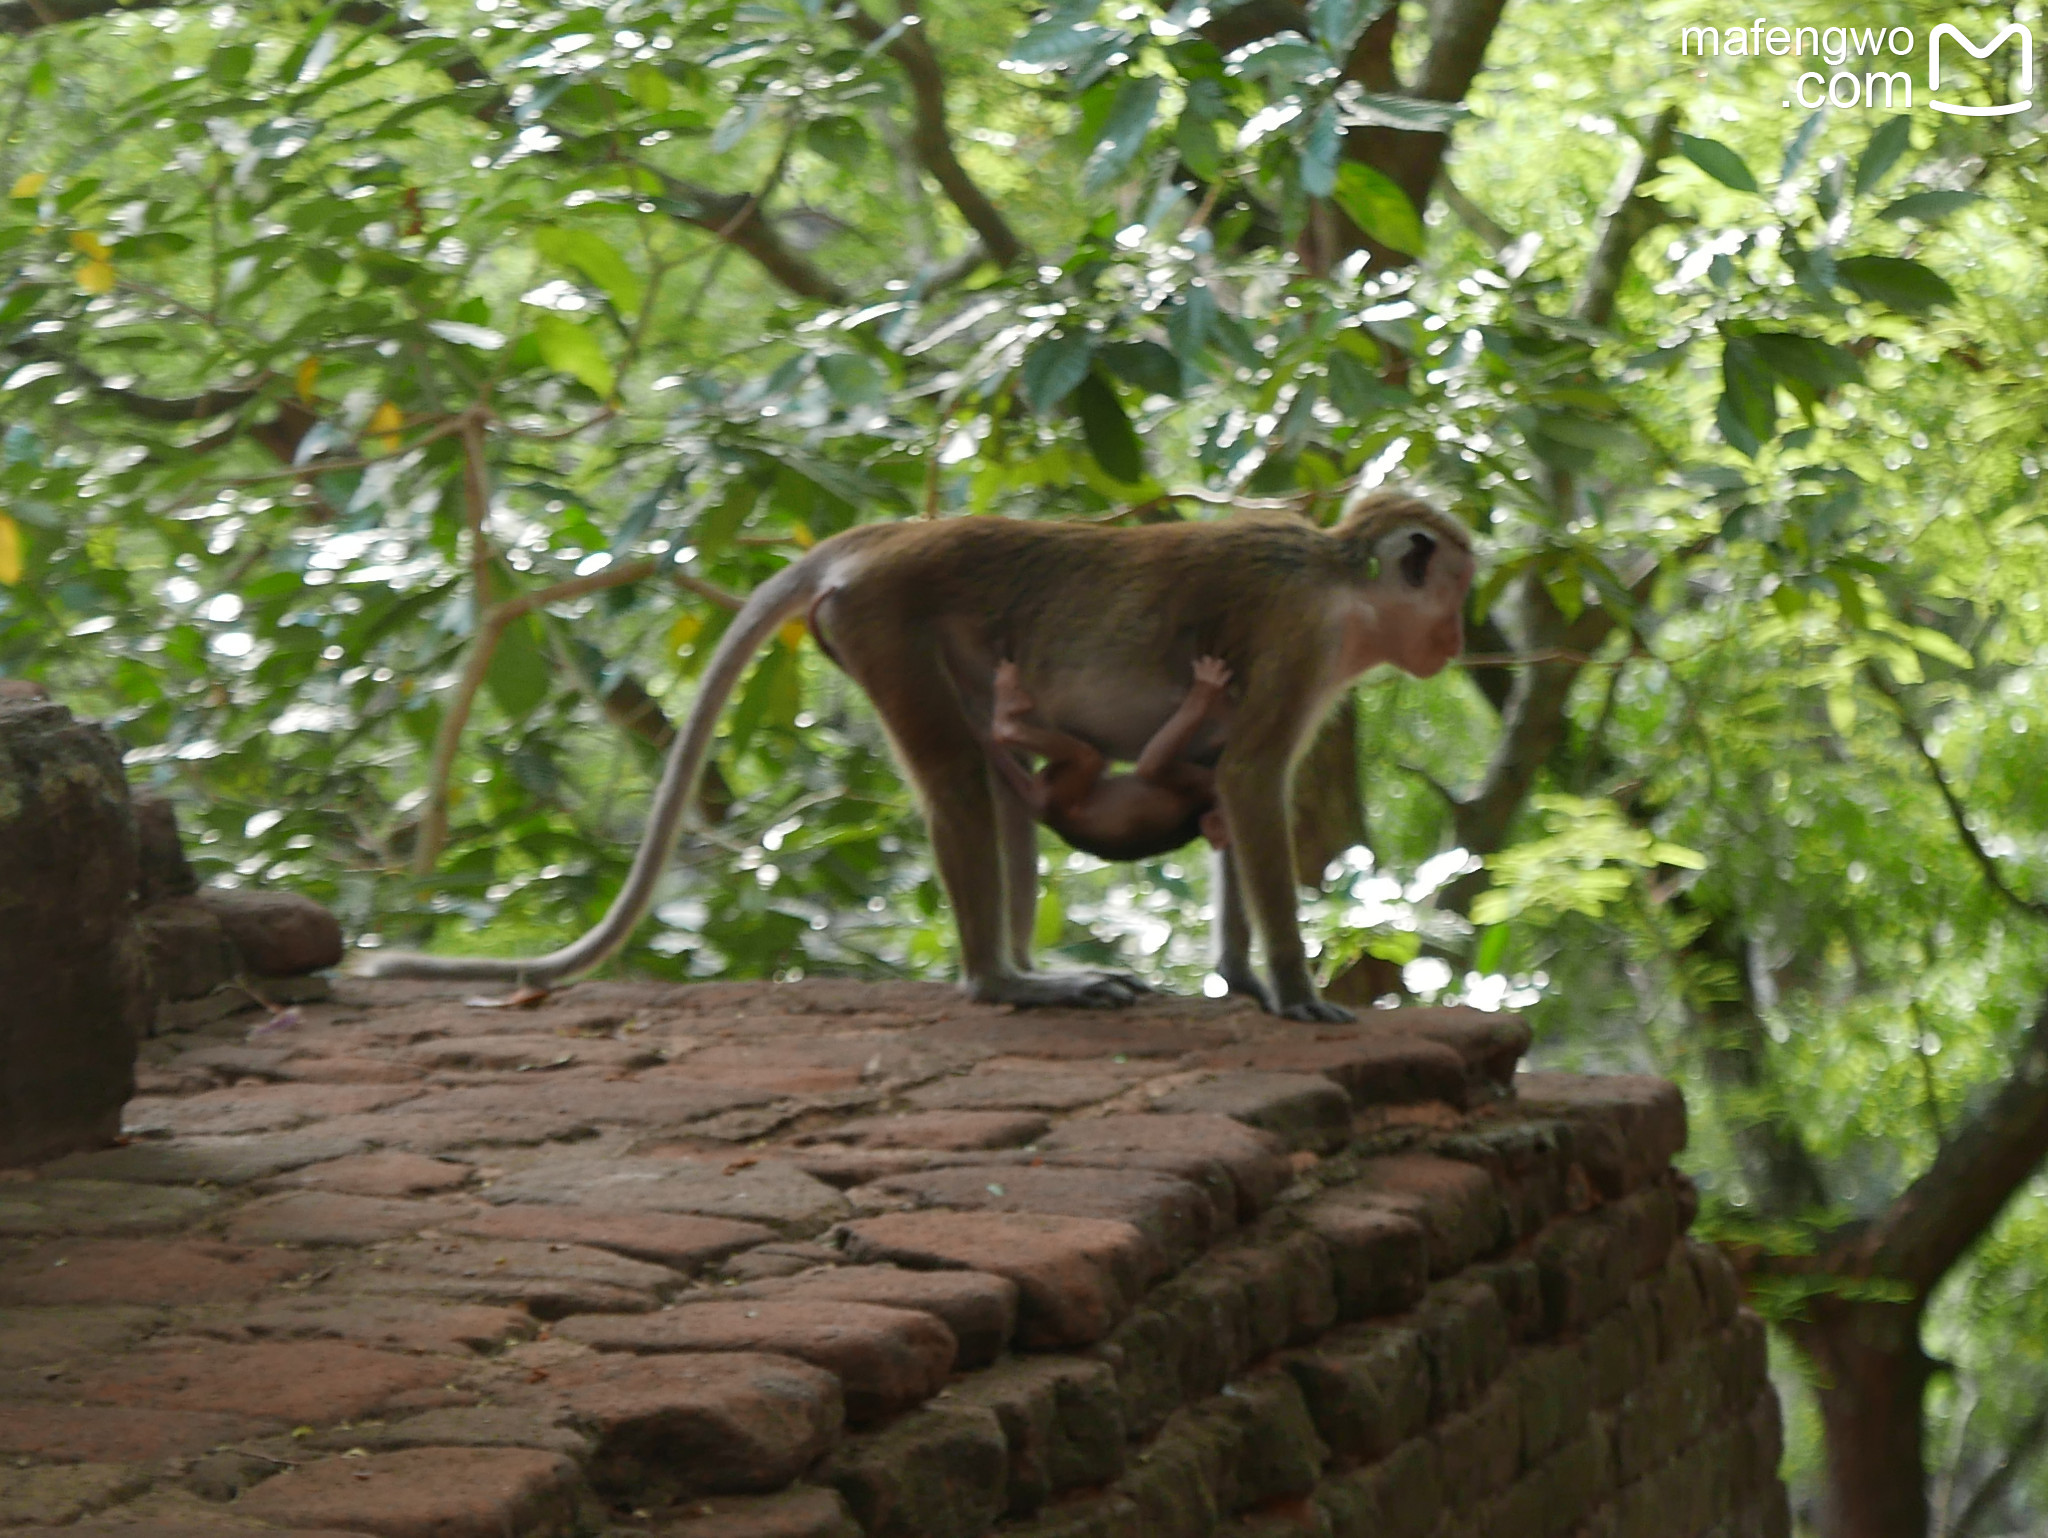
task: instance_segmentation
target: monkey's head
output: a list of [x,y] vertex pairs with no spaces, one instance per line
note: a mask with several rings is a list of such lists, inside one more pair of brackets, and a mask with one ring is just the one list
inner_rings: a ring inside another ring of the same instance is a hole
[[1376,619],[1371,648],[1382,659],[1420,678],[1432,677],[1457,657],[1463,647],[1462,611],[1477,569],[1469,533],[1464,526],[1421,500],[1399,493],[1372,493],[1351,503],[1335,530],[1361,568]]

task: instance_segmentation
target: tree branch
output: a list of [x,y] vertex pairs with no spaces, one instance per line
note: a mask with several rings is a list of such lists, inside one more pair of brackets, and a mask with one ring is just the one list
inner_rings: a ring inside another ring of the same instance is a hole
[[1960,839],[1987,882],[2000,897],[2021,912],[2037,920],[2048,921],[2048,904],[2022,895],[2009,884],[1997,862],[1970,825],[1966,811],[1897,688],[1874,663],[1866,662],[1863,671],[1870,684],[1891,703],[1904,735],[1926,767]]
[[1000,267],[1007,267],[1023,256],[1024,246],[999,210],[967,173],[956,156],[947,119],[944,76],[920,15],[909,0],[903,4],[903,25],[887,29],[855,1],[840,16],[849,30],[872,47],[878,46],[900,65],[911,87],[913,106],[912,147],[921,164],[928,170],[967,223],[979,236],[989,258]]
[[846,303],[852,294],[785,243],[761,212],[761,194],[718,193],[636,160],[632,164],[660,179],[674,215],[746,253],[782,286],[797,295],[833,304]]
[[1955,1263],[1990,1226],[2013,1193],[2031,1178],[2048,1152],[2048,998],[2044,1000],[2014,1054],[2001,1085],[1988,1104],[1962,1124],[1926,1169],[1854,1243],[1872,1274],[1904,1280],[1923,1300]]
[[1598,237],[1570,310],[1573,317],[1603,329],[1611,319],[1620,287],[1625,278],[1634,249],[1647,234],[1671,216],[1663,206],[1640,191],[1642,184],[1657,174],[1663,160],[1671,153],[1679,109],[1669,105],[1654,119],[1646,136],[1635,144],[1620,171],[1601,215]]

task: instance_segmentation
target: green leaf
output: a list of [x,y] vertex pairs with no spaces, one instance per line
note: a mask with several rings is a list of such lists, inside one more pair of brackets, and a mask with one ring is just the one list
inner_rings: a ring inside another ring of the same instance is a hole
[[1158,77],[1133,77],[1123,83],[1097,137],[1083,172],[1083,190],[1089,195],[1097,193],[1118,181],[1140,150],[1149,131],[1165,84]]
[[751,679],[731,715],[726,748],[734,759],[744,755],[761,726],[791,726],[801,702],[797,653],[786,645],[771,646],[754,670]]
[[1972,192],[1952,190],[1932,190],[1907,195],[1892,202],[1879,211],[1878,217],[1890,221],[1911,218],[1927,224],[1935,223],[1978,199],[1978,195]]
[[686,538],[702,558],[713,556],[729,546],[753,510],[759,498],[758,488],[750,481],[740,480],[731,484],[721,501],[699,515],[687,531]]
[[1712,178],[1733,189],[1753,193],[1759,190],[1757,181],[1745,162],[1737,152],[1719,141],[1680,132],[1674,136],[1675,145],[1687,159]]
[[805,127],[805,140],[811,150],[843,169],[854,170],[865,160],[869,146],[869,136],[864,126],[858,119],[844,115],[830,115],[813,120]]
[[1195,372],[1218,313],[1214,296],[1205,284],[1195,283],[1182,291],[1178,302],[1167,317],[1166,328],[1173,351],[1185,371]]
[[1421,949],[1421,937],[1416,931],[1395,929],[1381,931],[1368,938],[1364,946],[1364,953],[1402,967],[1419,957]]
[[1329,396],[1340,412],[1355,423],[1370,420],[1389,409],[1412,403],[1406,393],[1383,382],[1372,369],[1348,351],[1334,350],[1330,355],[1327,364]]
[[1471,113],[1463,104],[1366,91],[1347,92],[1339,98],[1343,108],[1342,120],[1346,126],[1380,126],[1414,132],[1448,132]]
[[1873,133],[1857,166],[1853,191],[1859,196],[1878,187],[1911,144],[1911,123],[1909,115],[1901,114],[1888,120]]
[[546,226],[535,231],[532,238],[535,249],[545,258],[580,272],[603,290],[621,312],[631,314],[638,312],[644,295],[641,280],[611,243],[591,229],[577,227]]
[[1175,146],[1182,160],[1193,175],[1204,182],[1213,182],[1222,175],[1222,162],[1215,122],[1191,108],[1181,114],[1175,129]]
[[559,313],[547,312],[537,317],[533,329],[542,361],[551,369],[577,379],[601,399],[610,400],[615,390],[615,374],[598,341],[590,331]]
[[1781,183],[1790,179],[1804,162],[1813,144],[1826,124],[1828,114],[1824,111],[1811,111],[1788,141],[1779,171],[1779,179]]
[[1118,481],[1133,485],[1145,478],[1144,456],[1137,437],[1112,387],[1099,374],[1091,372],[1075,389],[1074,398],[1088,448],[1100,467]]
[[1021,388],[1026,402],[1035,414],[1042,415],[1067,397],[1088,374],[1095,346],[1094,338],[1085,330],[1076,329],[1048,337],[1038,343],[1025,358],[1020,375]]
[[1763,443],[1776,433],[1777,411],[1774,376],[1751,337],[1724,333],[1723,376],[1724,390],[1716,413],[1724,438],[1740,452],[1754,458]]
[[888,381],[885,371],[871,358],[857,353],[829,354],[818,359],[818,368],[833,396],[844,406],[877,405],[885,398]]
[[1511,927],[1506,924],[1496,924],[1486,928],[1481,934],[1473,955],[1472,969],[1483,974],[1497,972],[1506,953],[1511,935]]
[[627,71],[626,82],[628,92],[639,106],[648,111],[658,112],[666,110],[671,103],[672,92],[669,80],[660,68],[650,63],[642,62],[634,65]]
[[1403,191],[1384,173],[1359,163],[1347,161],[1338,168],[1333,198],[1359,229],[1384,247],[1409,255],[1422,255],[1427,240],[1418,213]]
[[1863,299],[1906,313],[1921,313],[1938,305],[1954,303],[1957,293],[1943,278],[1918,261],[1900,257],[1867,255],[1842,258],[1836,263],[1839,280]]
[[1098,350],[1097,356],[1117,376],[1146,393],[1178,397],[1182,389],[1181,368],[1173,353],[1155,342],[1140,340],[1107,343]]
[[1326,103],[1316,114],[1307,133],[1299,159],[1299,178],[1303,192],[1312,197],[1327,198],[1335,189],[1340,141],[1337,112],[1333,103]]
[[1974,669],[1975,659],[1967,650],[1942,632],[1925,627],[1909,627],[1908,639],[1917,651],[1962,670]]
[[1769,368],[1784,379],[1798,381],[1811,387],[1817,395],[1824,396],[1839,386],[1856,382],[1861,378],[1861,366],[1857,359],[1844,348],[1802,334],[1781,332],[1755,332],[1748,338]]
[[505,629],[492,655],[485,677],[485,686],[499,708],[514,722],[521,721],[546,698],[551,684],[550,669],[531,616],[523,616]]

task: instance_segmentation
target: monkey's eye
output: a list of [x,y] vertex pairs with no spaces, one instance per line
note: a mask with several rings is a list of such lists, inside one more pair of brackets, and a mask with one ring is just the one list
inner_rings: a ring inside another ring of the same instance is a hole
[[1431,559],[1437,547],[1436,540],[1422,532],[1411,532],[1409,536],[1409,548],[1399,561],[1399,567],[1408,586],[1422,588],[1426,579]]

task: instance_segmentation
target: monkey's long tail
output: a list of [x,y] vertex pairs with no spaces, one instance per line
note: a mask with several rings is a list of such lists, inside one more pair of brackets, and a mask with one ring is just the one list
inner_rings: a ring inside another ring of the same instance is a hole
[[542,956],[518,958],[444,957],[402,952],[373,953],[354,968],[360,976],[517,981],[545,985],[592,969],[623,945],[646,911],[710,752],[720,715],[754,653],[791,617],[805,611],[815,600],[823,569],[814,556],[805,556],[759,586],[725,632],[708,665],[688,719],[669,750],[643,838],[626,881],[603,918],[594,927],[563,948]]

